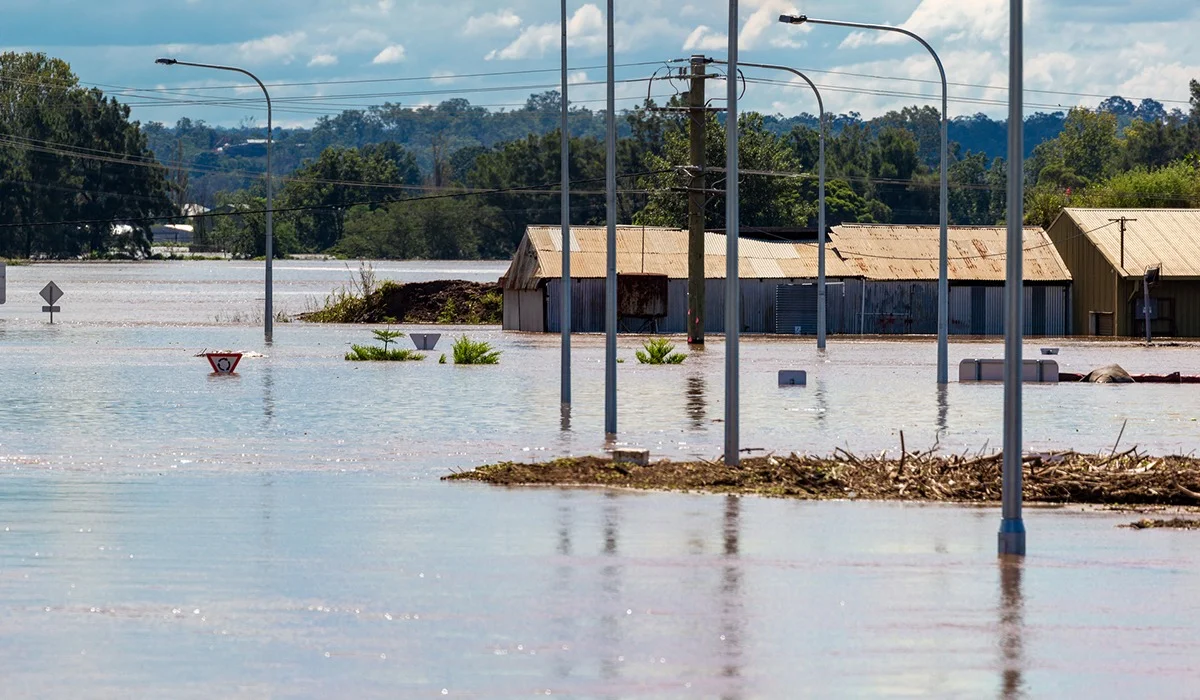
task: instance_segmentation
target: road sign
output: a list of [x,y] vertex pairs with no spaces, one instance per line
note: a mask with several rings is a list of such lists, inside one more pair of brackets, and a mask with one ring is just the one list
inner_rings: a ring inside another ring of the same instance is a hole
[[242,357],[242,353],[204,353],[211,366],[215,374],[233,374]]
[[50,305],[54,305],[63,296],[63,292],[52,280],[43,289],[40,294],[45,301]]

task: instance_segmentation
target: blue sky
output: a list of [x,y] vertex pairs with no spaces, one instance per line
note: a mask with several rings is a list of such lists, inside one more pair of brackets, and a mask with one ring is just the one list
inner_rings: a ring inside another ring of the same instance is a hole
[[[518,73],[558,67],[559,3],[552,0],[447,0],[440,2],[405,0],[6,0],[0,42],[4,50],[37,50],[69,60],[84,83],[100,85],[134,105],[136,119],[173,122],[182,115],[226,125],[264,116],[252,90],[230,88],[243,82],[220,73],[153,65],[156,56],[234,64],[255,72],[272,87],[278,124],[307,124],[320,114],[389,101],[410,105],[434,103],[457,96],[497,108],[514,108],[558,79],[556,73]],[[807,71],[826,91],[827,109],[836,112],[856,111],[868,116],[912,103],[937,103],[936,72],[930,58],[915,42],[884,34],[858,34],[831,27],[790,27],[776,23],[778,14],[803,12],[813,16],[902,25],[926,37],[942,55],[952,87],[951,114],[1004,114],[1005,87],[1007,79],[1007,0],[741,0],[742,60],[786,64]],[[1188,78],[1200,78],[1200,3],[1190,0],[1027,0],[1027,87],[1050,92],[1029,93],[1030,112],[1099,102],[1090,94],[1150,97],[1186,109]],[[728,12],[727,0],[616,0],[618,64],[658,62],[697,52],[724,58]],[[605,2],[570,0],[572,100],[602,107],[604,70]],[[749,84],[744,100],[747,108],[787,114],[817,111],[810,92],[787,85]],[[646,96],[646,82],[620,84],[621,106],[632,106]],[[621,67],[619,78],[648,78],[658,65]],[[668,97],[676,88],[666,81],[653,83],[653,95]],[[243,104],[215,104],[224,98],[247,101]]]

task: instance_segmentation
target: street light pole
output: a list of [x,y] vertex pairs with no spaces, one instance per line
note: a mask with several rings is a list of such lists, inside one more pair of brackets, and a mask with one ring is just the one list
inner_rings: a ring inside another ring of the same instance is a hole
[[739,220],[739,181],[738,65],[739,17],[737,0],[729,0],[728,64],[726,136],[727,153],[726,158],[726,263],[725,333],[726,337],[725,436],[724,462],[727,466],[737,466],[740,462],[739,346],[740,320]]
[[948,95],[946,74],[939,56],[929,43],[915,33],[899,27],[832,20],[815,19],[802,15],[797,16],[781,15],[778,21],[789,24],[817,24],[900,33],[914,39],[924,46],[934,59],[940,74],[942,89],[940,193],[940,239],[939,254],[937,384],[942,385],[948,384],[948,336],[949,314],[948,259]]
[[[615,53],[614,0],[607,0],[607,78],[606,143],[607,147],[606,166],[606,216],[607,220],[606,293],[605,409],[605,434],[611,438],[617,434],[617,322],[617,262],[616,247],[617,243],[616,222],[617,213],[616,190],[616,137],[615,106]],[[565,248],[569,241],[564,243]]]
[[562,0],[561,7],[561,193],[562,295],[560,314],[561,338],[561,403],[564,408],[571,405],[571,349],[572,309],[570,225],[570,196],[568,106],[568,23],[567,0]]
[[265,86],[258,77],[244,69],[227,66],[180,61],[172,58],[158,58],[156,64],[171,66],[177,65],[236,72],[246,75],[256,82],[266,98],[268,123],[267,128],[266,184],[267,191],[265,247],[265,290],[264,335],[267,343],[273,342],[273,280],[272,273],[273,251],[273,191],[271,166],[273,125],[271,99]]
[[1004,432],[1003,437],[1002,521],[998,536],[998,552],[1000,556],[1024,556],[1026,552],[1026,533],[1022,517],[1023,479],[1023,416],[1022,412],[1023,334],[1023,228],[1024,205],[1023,168],[1024,163],[1023,108],[1023,0],[1010,0],[1010,85],[1008,125],[1009,135],[1008,145],[1007,260],[1005,298]]
[[[740,62],[739,66],[785,71],[796,75],[809,85],[816,95],[820,116],[819,151],[819,193],[818,236],[819,244],[818,267],[818,297],[817,348],[823,350],[826,346],[827,329],[826,260],[826,160],[825,153],[827,126],[827,116],[824,109],[822,96],[816,85],[803,73],[793,68],[778,65]],[[726,64],[726,61],[713,60],[717,64]]]

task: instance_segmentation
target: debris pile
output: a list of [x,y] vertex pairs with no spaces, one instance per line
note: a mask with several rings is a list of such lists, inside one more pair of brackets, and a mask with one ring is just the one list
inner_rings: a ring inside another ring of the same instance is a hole
[[[838,499],[898,500],[954,502],[997,502],[1001,497],[1002,454],[942,456],[933,452],[904,452],[900,457],[858,456],[840,448],[830,457],[799,455],[748,458],[732,468],[719,461],[658,461],[644,467],[597,457],[566,458],[544,463],[527,464],[508,462],[448,475],[447,480],[471,480],[500,485],[593,485],[641,489],[753,494],[815,500]],[[1092,456],[1071,451],[1027,456],[1023,461],[1024,493],[1028,502],[1066,504],[1163,505],[1200,507],[1200,458],[1185,456],[1153,457],[1138,453],[1137,447],[1120,453]]]

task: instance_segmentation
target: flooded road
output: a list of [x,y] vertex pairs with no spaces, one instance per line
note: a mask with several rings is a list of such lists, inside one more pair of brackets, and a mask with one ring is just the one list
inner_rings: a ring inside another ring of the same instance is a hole
[[[1134,515],[1035,508],[1027,513],[1030,556],[1022,568],[1002,568],[995,560],[996,509],[844,503],[805,503],[669,494],[497,489],[436,481],[449,470],[502,459],[541,459],[603,450],[603,337],[576,337],[575,407],[565,421],[558,404],[558,338],[485,329],[440,329],[490,340],[505,353],[497,367],[456,367],[435,362],[376,365],[342,361],[349,342],[372,342],[365,327],[278,324],[269,348],[261,334],[261,262],[10,266],[7,304],[0,307],[0,681],[4,697],[529,697],[813,697],[924,694],[971,697],[1114,696],[1187,697],[1200,673],[1200,567],[1195,533],[1118,530]],[[897,450],[900,429],[910,445],[962,452],[1000,443],[1001,387],[935,383],[933,341],[833,338],[822,356],[809,340],[747,338],[743,346],[743,445],[778,451]],[[1028,449],[1109,450],[1125,425],[1121,444],[1160,454],[1200,449],[1200,393],[1190,386],[1027,386],[1025,424]],[[619,441],[649,447],[655,455],[720,455],[723,348],[719,341],[678,367],[639,367],[632,356],[641,339],[621,338]],[[1080,372],[1116,361],[1132,372],[1200,372],[1196,349],[1060,340],[1027,343],[1059,346],[1062,369]],[[276,299],[297,313],[349,281],[354,266],[304,261],[276,265]],[[495,279],[506,267],[492,263],[379,263],[378,279]],[[206,348],[253,350],[234,377],[212,378],[198,352]],[[66,292],[54,326],[46,325],[36,293],[51,278]],[[1001,343],[954,341],[950,358],[1001,357]],[[778,388],[774,374],[784,368],[809,370],[809,387]]]

